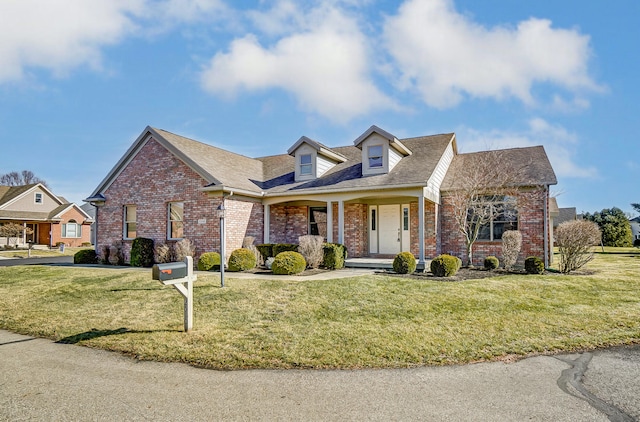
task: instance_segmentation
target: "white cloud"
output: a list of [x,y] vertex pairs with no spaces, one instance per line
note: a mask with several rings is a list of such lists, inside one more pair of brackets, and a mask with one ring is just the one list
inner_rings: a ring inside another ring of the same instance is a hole
[[136,26],[131,16],[143,13],[144,0],[97,0],[93,1],[79,0],[21,0],[0,2],[0,25],[2,32],[0,39],[0,83],[23,78],[27,68],[46,68],[60,75],[77,66],[85,65],[98,69],[101,65],[101,48],[118,42],[126,35],[134,31]]
[[587,62],[590,56],[589,37],[574,30],[552,28],[550,20],[531,18],[518,24],[515,28],[500,26],[488,28],[457,12],[451,0],[409,0],[401,5],[397,14],[386,19],[383,35],[387,49],[396,62],[401,78],[398,86],[408,89],[416,89],[428,105],[439,108],[447,108],[457,105],[465,96],[498,98],[515,97],[527,103],[533,103],[531,87],[536,82],[548,82],[572,91],[598,89],[587,73]]
[[264,47],[255,35],[247,35],[232,42],[228,52],[216,54],[202,73],[202,85],[207,91],[217,94],[232,96],[244,90],[249,91],[279,88],[293,94],[304,109],[323,115],[334,121],[345,122],[354,117],[374,110],[394,107],[392,101],[379,91],[370,77],[371,61],[365,37],[359,30],[357,21],[335,6],[321,6],[309,11],[298,11],[297,17],[293,18],[295,6],[287,2],[281,2],[282,6],[274,9],[271,14],[252,15],[253,20],[259,20],[261,28],[274,33],[280,22],[285,22],[288,33],[282,36],[272,46]]
[[458,131],[458,143],[460,152],[470,152],[491,149],[496,149],[525,147],[537,145],[543,145],[556,174],[563,177],[582,178],[592,178],[598,175],[597,169],[592,166],[581,165],[576,158],[576,154],[578,147],[578,139],[575,134],[558,125],[553,125],[540,118],[533,118],[528,123],[528,129],[520,132],[499,130],[482,131],[466,128]]

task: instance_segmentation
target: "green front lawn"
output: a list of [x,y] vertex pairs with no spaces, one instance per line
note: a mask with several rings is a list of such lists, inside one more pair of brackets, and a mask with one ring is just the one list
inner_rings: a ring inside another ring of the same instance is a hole
[[24,266],[0,268],[0,328],[61,341],[123,352],[144,359],[184,362],[210,368],[335,368],[400,367],[506,359],[531,354],[569,351],[640,342],[640,255],[636,248],[598,255],[587,267],[587,274],[565,276],[557,274],[539,276],[511,275],[460,282],[446,282],[379,275],[326,281],[234,279],[228,274],[226,288],[220,289],[217,275],[200,275],[194,289],[195,300],[194,329],[190,334],[182,332],[182,297],[172,288],[150,280],[150,270]]
[[[80,250],[87,249],[93,249],[93,247],[65,247],[65,251],[60,253],[59,248],[45,249],[32,249],[30,255],[31,258],[38,257],[65,256],[71,256]],[[29,252],[26,248],[15,249],[11,248],[5,250],[3,246],[0,246],[0,257],[9,258],[25,258],[29,257]]]

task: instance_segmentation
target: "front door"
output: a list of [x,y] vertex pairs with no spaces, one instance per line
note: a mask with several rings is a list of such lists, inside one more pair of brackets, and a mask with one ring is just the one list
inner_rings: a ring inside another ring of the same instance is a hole
[[401,244],[400,205],[396,204],[392,205],[382,205],[378,206],[379,212],[379,254],[398,254],[401,250]]

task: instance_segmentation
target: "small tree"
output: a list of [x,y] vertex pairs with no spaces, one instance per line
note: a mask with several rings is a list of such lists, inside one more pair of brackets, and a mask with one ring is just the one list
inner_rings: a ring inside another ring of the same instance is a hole
[[604,246],[621,247],[632,246],[632,231],[628,218],[622,210],[616,207],[610,209],[606,209],[592,214],[588,213],[584,214],[584,219],[595,222],[599,227],[602,233],[602,243]]
[[449,188],[447,194],[448,201],[451,206],[455,223],[465,242],[467,259],[467,265],[473,266],[473,246],[479,236],[481,229],[500,217],[516,210],[516,206],[522,206],[523,197],[519,195],[519,186],[525,184],[529,179],[527,172],[530,161],[516,163],[508,157],[506,151],[501,150],[470,154],[466,154],[462,159],[457,161],[457,166],[454,170],[456,175],[455,180]]
[[522,236],[520,232],[516,230],[510,230],[505,232],[502,236],[502,245],[503,261],[504,267],[507,271],[511,270],[517,261],[521,249],[522,241]]
[[323,246],[324,236],[311,235],[299,236],[299,244],[298,251],[305,259],[308,268],[318,268],[323,261],[324,253]]
[[555,231],[556,243],[559,249],[560,255],[560,260],[559,265],[561,273],[567,273],[579,269],[593,259],[593,252],[590,247],[599,244],[601,237],[601,233],[597,224],[593,222],[585,220],[574,220],[561,223]]
[[6,237],[7,245],[8,246],[12,243],[17,245],[19,237],[22,237],[23,233],[29,235],[33,233],[32,229],[16,223],[6,223],[0,226],[0,237]]

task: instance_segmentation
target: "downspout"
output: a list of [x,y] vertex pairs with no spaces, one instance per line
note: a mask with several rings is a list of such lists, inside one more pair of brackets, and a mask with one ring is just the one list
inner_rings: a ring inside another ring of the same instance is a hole
[[549,249],[548,228],[548,197],[549,193],[548,192],[549,188],[548,185],[545,185],[544,206],[544,260],[545,268],[549,267]]

